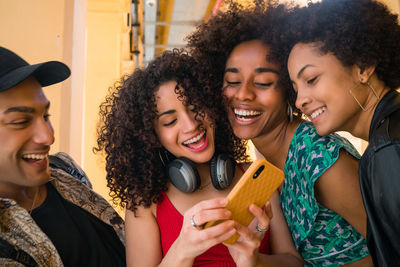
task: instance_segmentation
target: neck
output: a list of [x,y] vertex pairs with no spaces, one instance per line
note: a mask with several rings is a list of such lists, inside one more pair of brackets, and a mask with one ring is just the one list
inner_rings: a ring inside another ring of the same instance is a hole
[[287,155],[291,140],[292,140],[294,132],[300,123],[302,122],[299,118],[295,117],[293,121],[289,123],[287,121],[279,125],[274,129],[268,133],[264,133],[252,139],[251,140],[256,148],[262,155],[264,158],[274,165],[283,170],[285,165]]
[[208,163],[195,164],[195,166],[199,174],[201,182],[202,187],[205,187],[211,181],[210,176],[210,162],[206,162]]
[[12,199],[16,201],[18,205],[25,209],[29,211],[33,208],[40,206],[43,202],[47,194],[46,184],[42,185],[29,187],[15,186],[8,186],[4,187],[4,184],[1,188],[0,197],[5,198]]

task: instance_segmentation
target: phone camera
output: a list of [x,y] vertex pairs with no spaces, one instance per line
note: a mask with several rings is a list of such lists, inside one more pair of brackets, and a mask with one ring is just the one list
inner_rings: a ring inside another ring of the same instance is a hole
[[260,167],[259,167],[257,171],[254,173],[253,178],[254,179],[258,178],[258,177],[264,169],[265,168],[264,165]]

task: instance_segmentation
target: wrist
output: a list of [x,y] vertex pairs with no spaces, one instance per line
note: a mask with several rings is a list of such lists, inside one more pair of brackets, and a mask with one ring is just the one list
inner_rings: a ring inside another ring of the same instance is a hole
[[192,255],[188,255],[187,250],[184,248],[179,248],[179,237],[171,246],[167,253],[165,257],[166,259],[168,256],[168,262],[174,263],[174,266],[192,266],[194,261],[194,257]]

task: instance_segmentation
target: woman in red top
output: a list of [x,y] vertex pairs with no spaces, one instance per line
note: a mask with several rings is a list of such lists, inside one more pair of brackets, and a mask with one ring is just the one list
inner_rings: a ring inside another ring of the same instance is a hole
[[[201,87],[208,86],[206,74],[192,58],[182,51],[174,50],[165,53],[151,62],[146,68],[137,70],[116,88],[101,106],[103,125],[99,130],[98,149],[107,152],[107,180],[114,199],[126,207],[126,250],[128,266],[246,266],[267,265],[292,266],[301,265],[302,261],[294,246],[280,208],[277,195],[272,196],[271,203],[262,209],[254,205],[249,206],[249,210],[255,217],[252,223],[247,227],[230,220],[230,212],[225,208],[227,195],[242,175],[244,170],[249,164],[236,165],[236,161],[243,162],[247,160],[245,142],[235,138],[227,121],[225,111],[216,109],[215,99],[207,99],[199,94]],[[221,244],[236,232],[240,234],[240,239],[232,245]],[[205,229],[200,226],[212,220],[225,220],[218,225]],[[265,254],[272,251],[273,255]],[[267,232],[270,227],[271,233]]]

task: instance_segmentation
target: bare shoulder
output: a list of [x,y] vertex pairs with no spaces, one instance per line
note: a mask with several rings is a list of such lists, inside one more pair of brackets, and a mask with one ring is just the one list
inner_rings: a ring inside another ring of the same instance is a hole
[[155,219],[156,217],[156,204],[153,204],[149,207],[139,206],[135,211],[128,209],[125,210],[125,219],[127,222],[127,220],[131,221],[142,220]]
[[[139,206],[135,212],[127,209],[125,217],[126,241],[127,263],[128,266],[156,266],[161,262],[162,256],[160,240],[160,234],[157,222],[152,210],[155,209],[156,204],[154,204],[150,207]],[[146,243],[142,241],[146,239]]]

